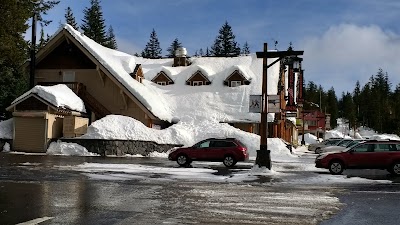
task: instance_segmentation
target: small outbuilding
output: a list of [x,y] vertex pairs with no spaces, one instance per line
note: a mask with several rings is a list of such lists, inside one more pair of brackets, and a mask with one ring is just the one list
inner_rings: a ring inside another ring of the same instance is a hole
[[[68,136],[71,136],[74,131],[79,131],[73,136],[77,136],[86,132],[89,121],[86,114],[86,110],[83,101],[70,89],[65,85],[62,84],[53,86],[36,86],[12,102],[11,106],[6,109],[12,112],[14,124],[13,140],[12,147],[14,151],[31,152],[39,153],[46,151],[50,142],[64,136],[63,131],[65,126],[75,126],[72,128],[68,128]],[[77,124],[75,121],[79,121]]]

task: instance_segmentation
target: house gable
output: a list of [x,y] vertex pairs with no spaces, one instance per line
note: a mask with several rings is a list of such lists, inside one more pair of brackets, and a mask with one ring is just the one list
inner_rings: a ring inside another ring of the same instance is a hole
[[145,79],[144,76],[141,64],[137,64],[135,67],[134,71],[131,73],[130,74],[131,77],[141,83],[142,83],[142,80]]
[[249,85],[250,83],[250,81],[246,79],[243,75],[239,70],[236,70],[230,74],[224,81],[224,85],[226,86],[233,87],[231,86]]
[[48,109],[48,105],[44,103],[44,102],[33,96],[31,96],[20,102],[15,105],[15,110],[18,111],[47,111]]
[[[78,38],[80,36],[75,36],[67,29],[73,29],[71,28],[64,27],[64,29],[51,38],[47,45],[39,51],[36,55],[37,56],[36,65],[37,65],[50,54],[62,43],[65,41],[69,44],[73,44],[81,54],[87,57],[94,66],[93,68],[97,71],[101,80],[102,80],[103,86],[105,85],[105,79],[109,78],[108,79],[120,89],[119,93],[122,95],[124,92],[125,96],[123,96],[124,100],[125,108],[128,103],[127,99],[124,98],[127,97],[143,111],[145,115],[144,117],[155,121],[159,120],[132,92],[125,86],[126,84],[122,83],[109,69],[98,60],[98,57],[96,52],[89,48]],[[144,79],[142,70],[141,65],[136,65],[134,72],[138,75],[134,77],[135,80]],[[28,66],[29,64],[25,65]]]
[[211,83],[211,81],[205,76],[203,74],[200,70],[197,70],[187,81],[186,79],[186,84],[189,85],[193,86],[210,85]]
[[96,65],[73,43],[67,39],[65,39],[42,59],[36,64],[36,69],[96,69]]
[[160,85],[167,85],[174,84],[174,82],[164,71],[160,71],[152,80],[152,82],[156,83]]

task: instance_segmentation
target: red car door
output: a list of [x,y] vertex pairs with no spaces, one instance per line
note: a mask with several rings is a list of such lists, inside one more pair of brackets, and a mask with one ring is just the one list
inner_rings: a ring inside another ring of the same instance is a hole
[[346,162],[347,166],[352,167],[357,167],[361,168],[370,167],[374,164],[374,154],[373,149],[374,151],[375,144],[371,143],[365,143],[352,148],[350,152],[348,152],[344,159],[346,160]]
[[201,142],[195,145],[190,151],[189,157],[193,159],[202,160],[207,159],[207,157],[210,147],[211,142],[210,140],[206,140],[206,141]]

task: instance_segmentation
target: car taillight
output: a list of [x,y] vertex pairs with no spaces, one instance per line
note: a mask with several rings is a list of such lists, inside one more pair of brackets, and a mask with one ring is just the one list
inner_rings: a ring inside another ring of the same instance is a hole
[[240,152],[241,151],[245,151],[243,152],[247,151],[247,148],[243,147],[239,147]]

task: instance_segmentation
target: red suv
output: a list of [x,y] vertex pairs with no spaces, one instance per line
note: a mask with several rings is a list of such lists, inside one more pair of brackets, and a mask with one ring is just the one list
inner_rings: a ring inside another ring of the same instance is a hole
[[387,169],[391,174],[400,175],[400,141],[386,140],[369,140],[367,141],[363,141],[352,147],[339,152],[329,153],[325,153],[318,155],[315,162],[317,168],[328,168],[331,174],[341,174],[344,169],[350,169],[354,168],[361,169]]
[[169,153],[168,159],[175,161],[175,159],[180,166],[188,166],[193,161],[222,161],[226,167],[231,167],[235,165],[238,161],[247,161],[249,157],[247,147],[242,143],[238,140],[233,138],[229,138],[221,139],[212,138],[201,141],[197,143],[191,147],[178,148]]

